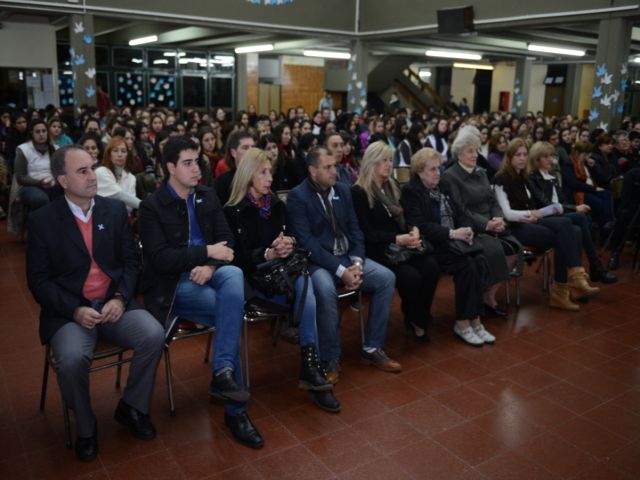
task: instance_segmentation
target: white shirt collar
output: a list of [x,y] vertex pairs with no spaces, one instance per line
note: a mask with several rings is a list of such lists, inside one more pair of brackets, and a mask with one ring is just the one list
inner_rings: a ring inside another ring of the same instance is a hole
[[74,203],[65,195],[65,199],[70,209],[74,216],[84,223],[88,223],[91,219],[92,213],[95,203],[93,197],[91,200],[90,207],[86,215],[84,213],[80,207]]

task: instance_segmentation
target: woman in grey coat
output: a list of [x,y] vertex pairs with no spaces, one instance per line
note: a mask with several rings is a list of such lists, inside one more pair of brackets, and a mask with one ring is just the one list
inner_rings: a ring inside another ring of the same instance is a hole
[[507,224],[487,177],[486,171],[477,166],[478,150],[481,144],[479,132],[474,126],[465,126],[460,129],[452,146],[452,154],[456,161],[442,176],[441,187],[450,197],[461,216],[456,223],[462,226],[469,226],[473,228],[478,242],[482,245],[489,264],[488,286],[484,293],[484,300],[487,310],[499,316],[506,316],[506,311],[498,305],[496,294],[501,284],[508,279],[510,271],[516,266],[521,246],[515,238],[508,233]]

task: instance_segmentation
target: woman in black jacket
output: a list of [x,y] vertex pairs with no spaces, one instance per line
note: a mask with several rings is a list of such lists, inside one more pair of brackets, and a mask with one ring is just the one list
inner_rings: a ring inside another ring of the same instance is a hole
[[573,224],[580,228],[582,237],[582,244],[590,264],[590,277],[592,281],[598,281],[604,283],[615,283],[618,278],[606,271],[598,256],[591,235],[591,223],[588,215],[591,209],[587,204],[576,205],[571,202],[567,202],[559,185],[558,178],[551,173],[555,149],[549,142],[535,142],[529,152],[529,184],[533,197],[542,202],[537,206],[541,208],[553,204],[561,204],[563,211],[563,215],[571,220]]
[[454,278],[456,310],[456,320],[453,332],[467,343],[476,346],[495,342],[495,337],[486,330],[480,320],[480,315],[484,314],[484,299],[483,294],[488,278],[488,265],[480,247],[475,252],[471,252],[474,236],[473,230],[469,227],[456,228],[455,222],[458,215],[454,210],[453,203],[439,188],[441,158],[439,152],[425,147],[411,158],[411,181],[402,189],[401,202],[407,223],[417,227],[434,249],[432,256],[442,271],[452,274]]
[[410,227],[406,224],[400,202],[400,188],[395,180],[391,176],[392,169],[393,149],[384,142],[378,141],[368,145],[362,160],[361,172],[357,182],[352,188],[352,199],[358,220],[365,239],[366,256],[393,270],[396,276],[396,285],[402,301],[402,309],[407,330],[412,331],[417,341],[428,341],[427,328],[432,323],[431,306],[439,276],[439,267],[432,255],[415,253],[409,260],[394,265],[384,253],[392,243],[416,252],[423,245],[418,227]]
[[[257,265],[265,262],[289,257],[293,252],[296,243],[295,238],[287,233],[287,218],[285,204],[272,193],[272,164],[264,151],[257,148],[250,148],[238,166],[232,182],[230,198],[224,208],[225,216],[236,240],[234,263],[243,270],[247,277],[256,270]],[[332,383],[324,377],[316,352],[316,305],[314,292],[310,277],[304,278],[301,274],[294,283],[295,290],[292,309],[296,313],[304,301],[299,327],[302,356],[302,365],[299,384],[300,388],[308,391],[312,399],[321,409],[332,412],[339,412],[340,404],[332,392]],[[274,303],[287,304],[289,300],[283,294],[268,298]],[[261,292],[257,292],[261,296],[265,296]]]

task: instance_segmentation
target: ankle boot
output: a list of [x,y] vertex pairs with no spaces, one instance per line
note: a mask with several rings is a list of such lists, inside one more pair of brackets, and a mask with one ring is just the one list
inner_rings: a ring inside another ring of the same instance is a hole
[[620,256],[621,252],[620,249],[616,249],[616,250],[612,252],[607,266],[608,270],[615,270],[619,268],[620,264]]
[[568,285],[570,289],[572,299],[582,299],[590,297],[600,292],[599,287],[592,287],[588,282],[589,278],[583,267],[573,267],[568,269]]
[[299,380],[299,388],[304,390],[321,391],[329,391],[333,389],[333,384],[325,378],[324,372],[320,366],[319,360],[314,345],[308,345],[301,348],[301,370]]
[[565,283],[559,283],[554,281],[552,284],[550,289],[549,306],[563,309],[571,311],[577,311],[580,309],[579,305],[572,302],[571,298],[569,285]]

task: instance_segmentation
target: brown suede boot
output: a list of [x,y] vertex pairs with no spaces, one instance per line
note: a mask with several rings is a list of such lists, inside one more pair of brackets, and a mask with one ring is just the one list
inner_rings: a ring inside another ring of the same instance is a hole
[[589,277],[583,267],[573,267],[568,269],[568,285],[570,289],[572,299],[584,299],[595,295],[600,292],[600,287],[592,287],[588,282]]
[[563,309],[571,311],[577,311],[580,309],[579,305],[572,302],[569,285],[565,283],[559,283],[554,281],[552,284],[550,289],[549,306]]

